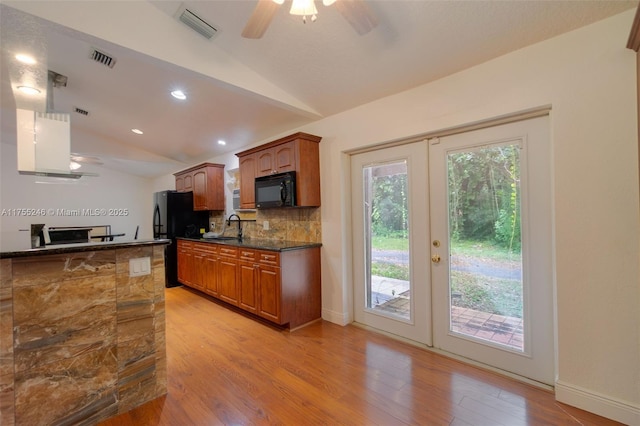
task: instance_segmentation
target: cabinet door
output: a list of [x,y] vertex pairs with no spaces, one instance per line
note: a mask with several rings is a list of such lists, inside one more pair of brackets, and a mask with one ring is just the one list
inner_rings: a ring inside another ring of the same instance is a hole
[[202,251],[196,249],[192,251],[191,262],[191,266],[192,271],[191,280],[191,286],[196,289],[200,290],[204,290],[205,264],[205,259],[206,253]]
[[220,299],[237,306],[238,304],[238,284],[237,273],[238,263],[237,259],[227,258],[222,256],[218,258],[218,295]]
[[273,148],[274,153],[273,156],[275,160],[275,171],[279,173],[291,171],[296,171],[295,145],[295,141],[291,141],[277,146]]
[[259,315],[269,320],[281,324],[281,286],[280,273],[281,271],[279,267],[260,265],[258,269]]
[[180,240],[178,240],[177,256],[178,270],[178,281],[185,285],[192,286],[193,266],[193,255],[191,251],[193,246]]
[[182,175],[180,175],[175,177],[176,190],[179,192],[185,192],[184,187],[184,176]]
[[183,175],[184,183],[184,191],[188,192],[193,190],[193,184],[192,175],[191,173],[187,173]]
[[274,153],[273,149],[266,149],[256,153],[257,166],[256,173],[256,177],[266,176],[274,173],[275,168]]
[[209,252],[204,260],[205,265],[203,269],[204,273],[203,281],[204,291],[209,294],[213,296],[218,296],[219,293],[218,288],[218,261],[217,254]]
[[257,313],[257,270],[256,265],[252,262],[248,262],[240,261],[238,266],[239,270],[239,307],[245,310],[255,314]]
[[255,208],[255,192],[256,162],[256,154],[251,154],[240,158],[239,162],[240,176],[240,208]]
[[193,200],[194,210],[207,210],[207,173],[206,168],[202,170],[198,170],[193,173],[192,184],[193,182]]

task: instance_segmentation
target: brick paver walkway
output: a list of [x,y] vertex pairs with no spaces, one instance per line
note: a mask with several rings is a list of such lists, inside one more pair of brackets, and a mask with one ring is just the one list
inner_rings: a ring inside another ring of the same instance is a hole
[[[521,318],[511,317],[483,312],[467,308],[452,306],[451,312],[452,320],[452,331],[506,346],[514,350],[523,351],[523,322]],[[409,291],[405,291],[392,299],[375,307],[385,312],[394,314],[405,317],[409,317],[409,310],[410,304]]]

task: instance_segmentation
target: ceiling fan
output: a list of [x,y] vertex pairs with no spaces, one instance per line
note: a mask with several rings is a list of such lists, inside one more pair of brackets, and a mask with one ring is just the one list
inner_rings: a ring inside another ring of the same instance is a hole
[[[352,26],[358,34],[362,35],[367,33],[377,26],[377,19],[369,7],[364,0],[323,0],[323,5],[328,6],[333,5],[345,18]],[[261,38],[266,31],[280,5],[284,3],[284,0],[259,0],[241,35],[246,38],[257,39]],[[303,16],[303,21],[306,22],[306,16],[311,16],[312,21],[315,21],[317,11],[315,7],[314,0],[292,0],[292,5],[290,13]]]

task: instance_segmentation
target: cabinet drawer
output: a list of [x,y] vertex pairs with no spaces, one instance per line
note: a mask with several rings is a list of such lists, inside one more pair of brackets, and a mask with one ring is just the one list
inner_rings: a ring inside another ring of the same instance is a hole
[[208,254],[216,254],[218,250],[216,245],[207,243],[194,243],[193,247],[194,251],[202,252]]
[[193,249],[194,243],[189,241],[181,240],[177,240],[177,245],[178,249],[187,249],[189,250]]
[[258,254],[258,262],[262,264],[273,265],[278,266],[280,261],[279,254],[278,252],[262,251],[261,250]]
[[255,261],[256,259],[256,250],[241,248],[239,254],[239,258],[240,260],[251,261]]
[[218,255],[223,256],[237,258],[238,254],[238,248],[233,247],[219,246],[218,247]]

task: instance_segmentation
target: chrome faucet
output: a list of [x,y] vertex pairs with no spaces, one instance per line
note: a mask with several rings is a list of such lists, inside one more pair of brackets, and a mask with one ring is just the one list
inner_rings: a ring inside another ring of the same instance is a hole
[[231,225],[231,221],[234,216],[237,220],[238,226],[238,233],[237,237],[238,239],[242,239],[242,230],[241,221],[240,217],[236,214],[232,214],[228,217],[227,222],[227,226],[229,226]]

